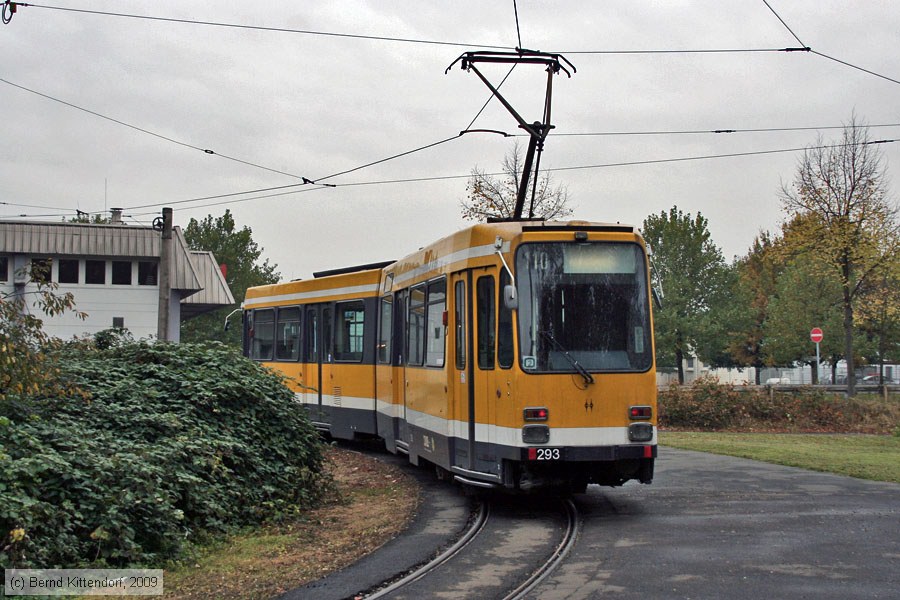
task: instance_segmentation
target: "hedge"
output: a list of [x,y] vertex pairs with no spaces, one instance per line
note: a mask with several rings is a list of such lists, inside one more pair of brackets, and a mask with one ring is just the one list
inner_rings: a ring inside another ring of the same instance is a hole
[[849,398],[810,388],[803,388],[790,392],[771,391],[720,384],[715,378],[705,377],[688,386],[673,385],[658,394],[660,428],[704,430],[822,432],[891,434],[900,424],[900,402],[863,397]]
[[83,392],[83,396],[33,398],[0,406],[0,567],[156,566],[183,555],[186,548],[201,537],[295,514],[317,503],[329,486],[323,471],[322,442],[280,378],[221,344],[130,343],[103,351],[74,345],[57,361],[63,377]]

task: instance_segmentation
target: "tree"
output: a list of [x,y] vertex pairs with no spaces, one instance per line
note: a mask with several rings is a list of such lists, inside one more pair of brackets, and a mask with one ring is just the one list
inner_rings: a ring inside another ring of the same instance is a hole
[[810,255],[802,254],[786,265],[777,278],[774,292],[769,301],[767,318],[763,326],[766,364],[792,366],[798,363],[806,363],[813,367],[813,383],[819,383],[819,367],[815,362],[815,348],[809,337],[810,328],[818,326],[826,333],[820,347],[820,356],[832,365],[832,379],[835,375],[836,364],[843,356],[843,345],[840,334],[841,328],[841,311],[839,302],[840,286],[836,277],[822,275],[820,267],[812,263]]
[[660,280],[664,295],[662,307],[656,311],[654,321],[656,340],[657,364],[663,368],[677,368],[680,383],[684,383],[683,360],[687,353],[696,351],[702,360],[710,356],[712,344],[708,340],[710,309],[725,288],[725,264],[720,249],[712,243],[707,221],[699,212],[695,218],[682,212],[674,205],[669,211],[647,217],[643,224],[642,232],[652,251],[652,267]]
[[762,232],[754,241],[747,255],[737,260],[734,265],[734,278],[729,301],[722,309],[725,313],[723,318],[727,323],[725,336],[728,346],[728,351],[736,366],[755,368],[755,382],[759,386],[761,369],[766,365],[766,348],[764,330],[764,325],[767,319],[770,299],[774,294],[777,275],[781,269],[775,250],[775,242],[769,232]]
[[[507,219],[513,216],[524,160],[517,140],[514,146],[503,159],[503,176],[498,180],[477,167],[473,168],[467,187],[467,198],[461,201],[462,217],[467,220],[481,222],[491,219]],[[546,220],[564,217],[572,214],[573,210],[568,207],[569,197],[567,187],[561,184],[554,187],[550,173],[545,171],[538,179],[534,198],[533,213],[534,217]],[[530,205],[531,191],[529,189],[525,203],[526,213]]]
[[238,303],[186,321],[182,325],[182,341],[195,341],[218,340],[238,348],[241,344],[241,327],[232,327],[225,333],[223,325],[226,316],[238,307],[248,287],[276,283],[280,278],[276,265],[270,265],[268,260],[258,263],[263,251],[252,238],[252,231],[247,225],[238,231],[232,214],[226,208],[225,215],[214,219],[211,214],[199,222],[192,218],[184,231],[185,238],[192,250],[211,251],[219,263],[226,265],[225,280]]
[[25,268],[27,278],[35,287],[34,291],[16,290],[6,293],[0,292],[0,417],[16,401],[21,402],[26,397],[40,395],[66,395],[73,392],[72,388],[59,378],[59,372],[54,363],[53,348],[57,343],[42,330],[42,319],[32,313],[32,307],[50,317],[73,311],[76,317],[84,319],[87,314],[75,310],[74,295],[70,292],[63,294],[57,293],[58,284],[49,281],[49,272],[40,272],[49,268],[49,263],[32,262],[30,266]]
[[900,252],[890,260],[870,278],[861,293],[859,306],[855,315],[859,317],[860,325],[873,343],[873,353],[879,364],[880,382],[884,384],[884,362],[900,361]]
[[784,209],[791,215],[807,217],[797,232],[797,250],[814,254],[824,274],[833,274],[839,282],[844,352],[848,373],[848,395],[855,396],[854,329],[854,305],[869,279],[896,254],[898,235],[897,205],[888,200],[883,156],[879,148],[870,141],[867,128],[859,123],[854,116],[844,128],[841,142],[827,146],[820,138],[816,146],[807,149],[799,161],[797,172],[792,186],[783,185],[781,196]]

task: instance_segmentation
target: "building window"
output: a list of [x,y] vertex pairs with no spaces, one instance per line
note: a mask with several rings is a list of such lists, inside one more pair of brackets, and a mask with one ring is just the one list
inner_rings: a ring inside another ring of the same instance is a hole
[[114,317],[113,316],[112,323],[113,328],[119,329],[123,329],[124,327],[124,317]]
[[440,367],[444,366],[445,344],[445,325],[444,321],[446,312],[446,279],[429,283],[428,288],[426,319],[426,366]]
[[274,344],[274,311],[271,309],[253,311],[253,323],[250,331],[251,339],[251,353],[250,358],[256,360],[271,360]]
[[36,283],[47,283],[51,281],[52,263],[52,259],[48,258],[36,258],[31,260],[31,279]]
[[75,259],[58,259],[58,283],[75,284],[79,283],[79,260]]
[[9,279],[8,268],[9,270],[9,261],[8,257],[4,256],[0,256],[0,282],[7,282]]
[[105,276],[106,272],[106,266],[105,261],[99,260],[85,260],[85,284],[105,284],[106,280]]
[[150,262],[140,261],[138,264],[138,285],[143,285],[152,286],[157,285],[157,274],[158,264],[155,262]]
[[363,357],[364,323],[364,305],[362,301],[341,303],[336,306],[336,322],[334,346],[334,358],[338,361],[361,361]]
[[112,285],[131,285],[132,279],[132,263],[129,261],[112,261]]
[[299,359],[300,341],[300,307],[287,307],[278,310],[276,332],[276,358],[280,360],[286,360],[295,361]]

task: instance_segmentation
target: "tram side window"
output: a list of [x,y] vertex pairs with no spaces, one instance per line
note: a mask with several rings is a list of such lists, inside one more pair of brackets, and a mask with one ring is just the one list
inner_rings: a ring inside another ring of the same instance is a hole
[[329,363],[333,362],[333,354],[332,335],[334,323],[333,322],[333,309],[330,307],[323,308],[322,319],[323,349],[325,361]]
[[319,363],[319,337],[318,316],[316,310],[312,309],[307,311],[306,328],[307,332],[306,337],[305,357],[307,363]]
[[456,368],[462,371],[466,366],[466,307],[465,284],[462,280],[455,283],[455,302],[454,321],[456,334],[455,339]]
[[250,358],[256,360],[271,360],[274,344],[274,310],[270,309],[264,310],[257,310],[253,312],[253,322],[251,330],[251,353]]
[[424,356],[424,337],[426,325],[425,320],[425,286],[422,284],[411,288],[409,298],[409,308],[407,328],[407,364],[414,365],[422,365]]
[[275,353],[277,359],[295,361],[299,359],[300,341],[300,310],[297,306],[278,309],[276,331],[276,346]]
[[[512,366],[514,357],[512,311],[505,307],[505,302],[500,302],[498,313],[497,361],[499,366],[504,369],[508,369]],[[504,287],[511,284],[509,273],[504,268],[500,275],[500,290],[504,290]]]
[[478,367],[484,370],[494,368],[495,340],[494,336],[495,328],[495,308],[494,277],[485,275],[477,280],[476,294],[477,298],[477,324],[478,328],[477,343]]
[[445,352],[445,328],[444,317],[446,309],[446,280],[442,279],[428,284],[426,320],[426,356],[425,365],[435,367],[443,367]]
[[336,323],[334,347],[335,360],[342,361],[360,362],[363,358],[364,306],[363,301],[355,301],[336,305]]
[[389,364],[391,361],[391,340],[393,303],[391,296],[386,296],[381,299],[379,328],[377,352],[377,359],[380,364]]

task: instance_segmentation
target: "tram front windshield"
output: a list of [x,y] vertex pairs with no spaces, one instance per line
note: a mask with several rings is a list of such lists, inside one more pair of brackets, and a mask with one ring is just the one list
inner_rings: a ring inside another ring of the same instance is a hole
[[515,262],[519,301],[518,318],[521,366],[527,372],[579,372],[582,368],[592,372],[640,372],[648,370],[653,365],[646,271],[642,248],[638,244],[604,242],[568,243],[527,243],[518,248]]

